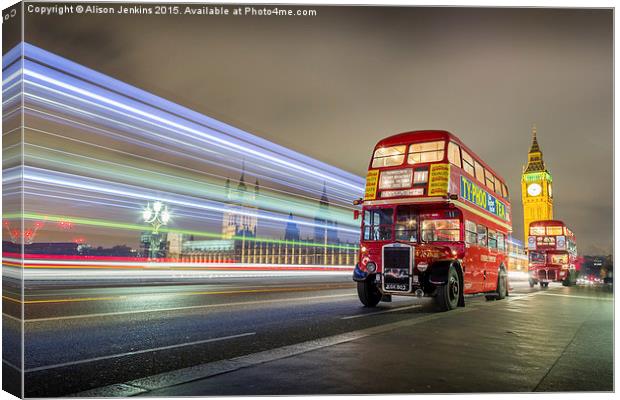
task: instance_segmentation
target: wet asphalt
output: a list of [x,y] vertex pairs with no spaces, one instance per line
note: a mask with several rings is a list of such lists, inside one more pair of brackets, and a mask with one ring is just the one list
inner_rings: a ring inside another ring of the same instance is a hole
[[[26,397],[50,397],[66,395],[194,366],[393,323],[412,321],[437,314],[432,299],[397,298],[374,309],[363,308],[357,298],[354,285],[348,276],[330,277],[293,277],[277,279],[229,280],[167,285],[143,285],[135,287],[35,287],[27,290],[25,313],[25,352],[24,356]],[[593,295],[607,298],[611,295],[602,288],[564,288],[560,285],[550,287],[545,295],[526,296],[542,290],[514,281],[511,301],[487,301],[481,296],[467,298],[467,312],[442,313],[441,318],[423,322],[407,329],[408,333],[416,331],[415,340],[405,335],[374,340],[372,336],[287,358],[293,365],[282,364],[280,360],[195,382],[147,392],[152,395],[302,394],[503,391],[562,390],[563,370],[546,365],[574,365],[580,355],[568,350],[571,338],[591,337],[590,329],[600,332],[598,351],[611,354],[611,330],[606,328],[612,316],[610,300],[592,300]],[[457,348],[489,347],[497,357],[503,348],[511,357],[516,354],[522,358],[506,360],[516,381],[522,381],[531,367],[517,360],[537,360],[545,378],[532,386],[538,375],[533,376],[522,385],[480,386],[472,376],[473,371],[502,371],[495,364],[470,358]],[[404,388],[385,378],[370,380],[379,384],[354,385],[357,380],[367,381],[369,356],[375,369],[380,361],[397,366],[389,375],[404,377],[416,373],[418,365],[436,372],[455,364],[469,373],[458,379],[444,377],[452,384],[442,388],[432,384]],[[3,314],[5,349],[3,356],[3,377],[11,379],[12,366],[20,366],[20,353],[15,351],[20,341],[18,315],[22,304],[4,301]],[[411,357],[403,348],[415,344],[420,349],[434,349]],[[599,374],[601,391],[609,388],[605,373]],[[292,379],[290,375],[301,371],[310,375],[305,379]],[[603,371],[609,366],[604,356],[599,366]],[[467,368],[468,361],[485,368]],[[343,373],[349,374],[347,380],[335,379]],[[574,297],[583,292],[589,298]],[[447,331],[449,336],[436,343]],[[11,296],[10,287],[3,295]]]

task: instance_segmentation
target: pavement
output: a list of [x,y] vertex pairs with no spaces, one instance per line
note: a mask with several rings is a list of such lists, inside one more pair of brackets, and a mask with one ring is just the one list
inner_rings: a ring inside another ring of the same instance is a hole
[[[347,324],[348,329],[322,329],[326,323],[309,315],[306,330],[314,324],[319,331],[308,340],[289,341],[282,346],[271,345],[259,350],[138,378],[76,393],[79,397],[144,395],[152,396],[295,395],[421,393],[613,391],[613,294],[601,287],[564,287],[557,285],[547,289],[518,287],[508,299],[497,301],[485,301],[483,297],[468,298],[467,307],[444,313],[432,312],[424,299],[390,303],[376,309],[355,308],[360,311],[347,316],[339,315],[340,325]],[[348,300],[340,302],[341,306],[352,307]],[[343,308],[336,310],[329,308],[328,312],[339,314]]]

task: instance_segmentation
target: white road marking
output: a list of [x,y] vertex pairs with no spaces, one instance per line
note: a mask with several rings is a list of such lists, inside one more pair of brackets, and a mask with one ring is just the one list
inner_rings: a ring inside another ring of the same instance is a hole
[[68,362],[43,366],[25,369],[24,372],[27,373],[75,365],[115,358],[157,351],[189,346],[232,339],[242,337],[254,335],[257,333],[255,332],[248,332],[240,334],[214,338],[204,340],[189,342],[173,345],[159,347],[141,350],[110,355],[79,360]]
[[115,397],[110,393],[118,392],[120,385],[125,390],[130,390],[136,394],[206,378],[213,376],[231,372],[251,366],[265,363],[323,348],[352,341],[369,336],[390,331],[409,327],[429,321],[448,317],[477,310],[474,306],[470,308],[459,309],[446,313],[441,313],[419,316],[421,317],[376,326],[359,330],[272,349],[246,355],[230,359],[221,360],[146,377],[127,382],[93,389],[75,394],[78,397]]
[[24,321],[20,318],[10,315],[6,313],[2,313],[3,316],[5,317],[13,320],[20,323]]
[[542,292],[541,294],[549,296],[557,296],[573,298],[590,299],[592,299],[604,301],[612,301],[615,299],[611,298],[601,297],[592,296],[572,295],[566,294],[552,293],[548,293]]
[[340,319],[344,320],[358,318],[369,316],[371,316],[381,314],[394,312],[404,310],[418,308],[422,307],[421,305],[417,304],[415,305],[407,306],[395,308],[390,309],[381,311],[368,313],[364,314],[360,314],[349,316],[343,317]]
[[2,361],[2,362],[6,364],[10,367],[20,372],[21,374],[22,369],[17,366],[14,364],[10,362],[3,358]]
[[65,320],[91,318],[126,315],[148,313],[172,311],[196,309],[200,309],[226,307],[249,305],[268,304],[282,302],[303,301],[332,298],[358,296],[355,294],[341,294],[339,295],[333,295],[306,297],[278,299],[253,301],[249,302],[241,302],[201,305],[166,308],[141,310],[133,310],[117,312],[103,313],[84,314],[64,316],[27,319],[23,322],[28,323]]

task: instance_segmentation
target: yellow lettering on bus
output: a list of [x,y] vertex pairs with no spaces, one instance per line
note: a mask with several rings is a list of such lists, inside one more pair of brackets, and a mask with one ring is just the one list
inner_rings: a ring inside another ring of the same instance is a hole
[[367,174],[366,182],[366,186],[364,200],[374,200],[376,197],[378,182],[379,170],[369,170]]

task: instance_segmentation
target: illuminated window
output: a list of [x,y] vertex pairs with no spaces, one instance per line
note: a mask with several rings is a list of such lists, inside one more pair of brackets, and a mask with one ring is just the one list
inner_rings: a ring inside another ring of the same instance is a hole
[[500,196],[502,196],[502,184],[498,177],[495,176],[495,192]]
[[421,239],[426,242],[449,241],[459,241],[460,237],[460,224],[458,219],[438,219],[434,220],[423,220],[421,224]]
[[499,251],[505,252],[506,250],[506,245],[505,238],[504,234],[500,233],[497,233],[497,247]]
[[497,236],[496,232],[492,230],[488,230],[488,247],[491,248],[496,249],[497,247],[498,242],[497,241]]
[[399,207],[397,210],[396,222],[395,231],[395,240],[402,240],[412,242],[417,242],[417,238],[418,224],[417,215],[411,207]]
[[444,157],[444,151],[445,141],[436,141],[432,142],[411,144],[408,157],[408,163],[411,164],[431,162],[441,161]]
[[477,230],[476,225],[474,222],[470,221],[465,221],[465,241],[468,243],[472,244],[476,244],[477,242]]
[[366,210],[364,214],[364,240],[391,240],[392,236],[393,212],[393,208],[383,208],[385,209]]
[[460,168],[461,166],[461,162],[460,147],[456,144],[452,142],[448,142],[448,158],[449,162],[456,166]]
[[485,169],[484,171],[485,173],[485,180],[486,186],[492,190],[493,191],[495,191],[495,178],[489,171]]
[[545,227],[541,226],[530,226],[530,235],[532,236],[541,235],[545,235]]
[[372,168],[383,167],[400,165],[403,164],[406,145],[399,145],[401,146],[384,147],[376,149],[374,155],[372,163]]
[[462,154],[463,168],[465,171],[473,176],[475,176],[474,167],[474,161],[472,156],[465,151],[463,149]]
[[542,253],[531,251],[529,253],[529,261],[533,263],[544,263],[546,258],[545,255],[545,253]]
[[477,225],[477,234],[478,244],[482,246],[486,246],[487,244],[487,229],[485,226],[481,225]]
[[563,227],[559,226],[548,226],[546,229],[547,235],[557,236],[558,235],[562,235],[563,233]]
[[427,170],[425,166],[425,169],[419,169],[414,172],[414,184],[422,183],[426,183],[428,180],[428,168]]
[[508,199],[509,197],[508,189],[507,188],[505,184],[502,184],[502,193],[504,198]]
[[484,173],[484,169],[481,164],[480,164],[476,161],[474,161],[475,165],[475,175],[478,180],[482,183],[486,182],[485,181]]
[[551,254],[550,258],[550,262],[553,264],[568,264],[568,255],[566,254]]

